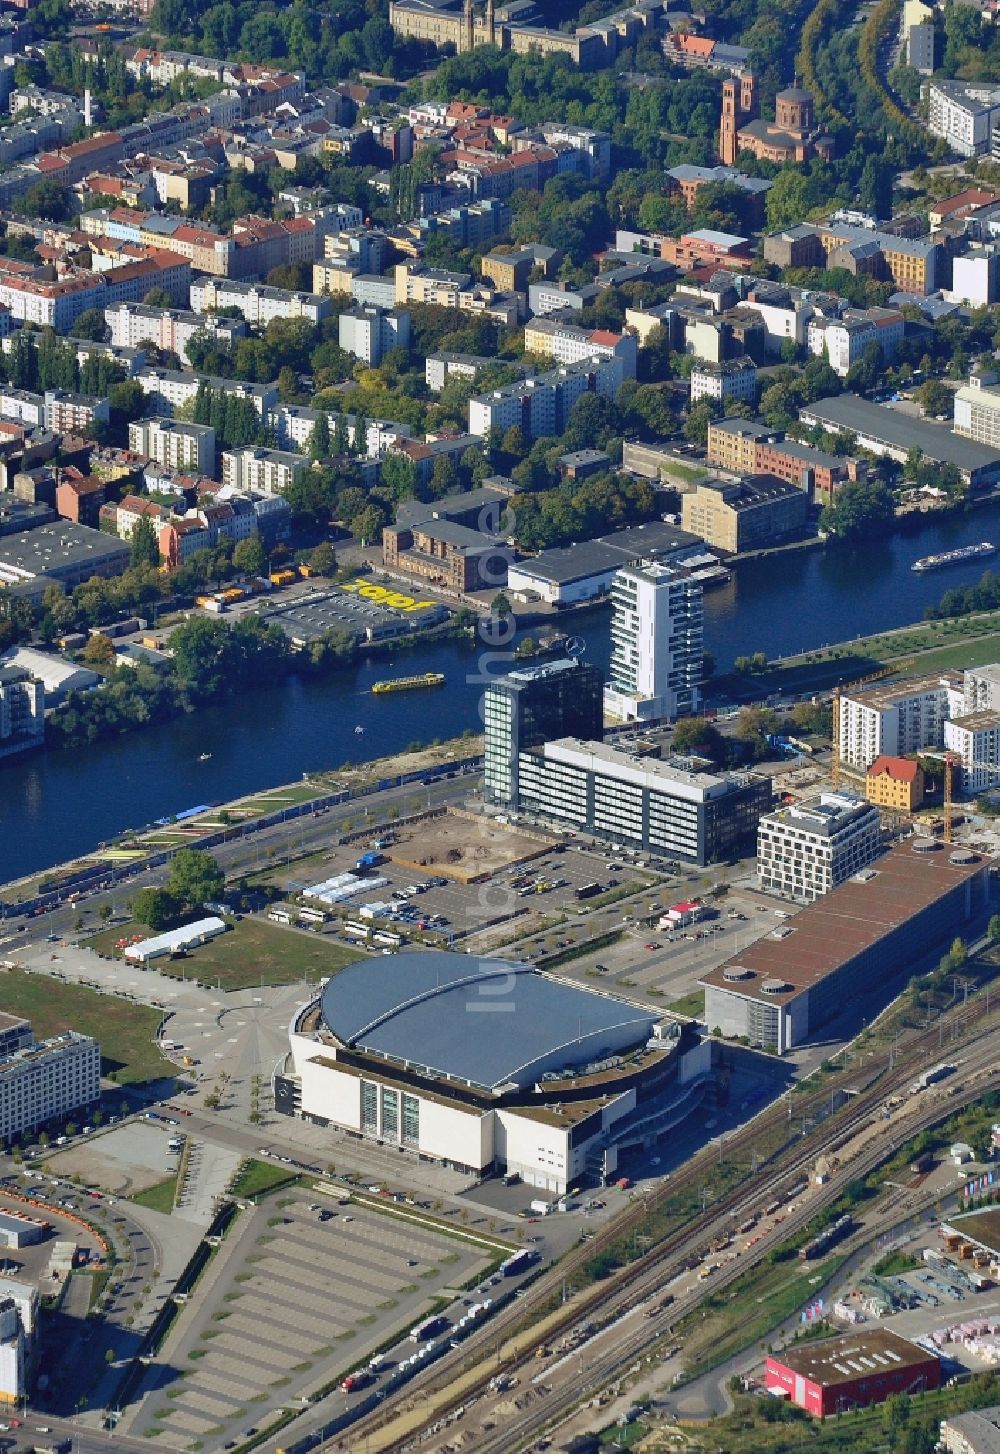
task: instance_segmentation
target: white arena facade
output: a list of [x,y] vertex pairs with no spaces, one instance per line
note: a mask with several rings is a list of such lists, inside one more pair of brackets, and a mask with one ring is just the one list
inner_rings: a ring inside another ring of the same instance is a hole
[[585,1178],[600,1181],[614,1173],[620,1147],[652,1142],[697,1109],[708,1077],[708,1045],[687,1056],[678,1025],[617,997],[562,981],[527,965],[446,952],[417,950],[356,961],[327,982],[318,998],[297,1010],[290,1026],[290,1049],[283,1072],[275,1075],[275,1109],[449,1166],[477,1181],[493,1174],[517,1174],[529,1185],[562,1194]]

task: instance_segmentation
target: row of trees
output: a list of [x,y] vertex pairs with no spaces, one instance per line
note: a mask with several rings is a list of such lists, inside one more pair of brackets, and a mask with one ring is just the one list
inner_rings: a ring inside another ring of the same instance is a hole
[[47,721],[47,739],[59,746],[73,746],[102,740],[178,714],[194,711],[207,702],[279,681],[293,670],[328,670],[354,660],[356,640],[349,632],[332,632],[295,657],[281,628],[250,615],[229,626],[208,617],[193,617],[171,633],[172,660],[163,667],[137,666],[111,668],[104,688],[86,693],[72,692]]

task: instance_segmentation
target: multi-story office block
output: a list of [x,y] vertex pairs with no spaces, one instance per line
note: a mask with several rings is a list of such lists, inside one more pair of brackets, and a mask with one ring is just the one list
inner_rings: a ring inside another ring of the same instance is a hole
[[613,843],[656,855],[703,865],[736,855],[755,836],[760,815],[771,806],[771,780],[750,772],[722,773],[700,771],[701,759],[679,758],[661,761],[602,743],[566,737],[518,755],[518,809],[535,817],[584,831]]
[[488,801],[516,808],[519,794],[519,770],[522,754],[553,739],[569,735],[598,741],[603,737],[602,675],[594,666],[567,658],[511,672],[488,685],[484,697],[485,737],[485,795]]

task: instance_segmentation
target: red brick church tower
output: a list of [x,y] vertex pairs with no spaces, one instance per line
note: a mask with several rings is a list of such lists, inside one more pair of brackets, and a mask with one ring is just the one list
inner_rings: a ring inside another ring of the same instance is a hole
[[750,72],[743,72],[738,80],[732,79],[724,81],[723,88],[719,151],[723,165],[734,166],[738,152],[738,133],[741,127],[757,116],[757,88],[756,77]]

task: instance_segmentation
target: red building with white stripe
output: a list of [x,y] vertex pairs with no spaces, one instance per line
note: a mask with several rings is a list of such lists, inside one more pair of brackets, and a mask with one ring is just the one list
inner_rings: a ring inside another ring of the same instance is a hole
[[897,1393],[915,1394],[940,1387],[940,1362],[937,1356],[885,1328],[854,1331],[831,1339],[794,1346],[766,1358],[765,1383],[769,1394],[784,1397],[817,1418],[875,1404]]

